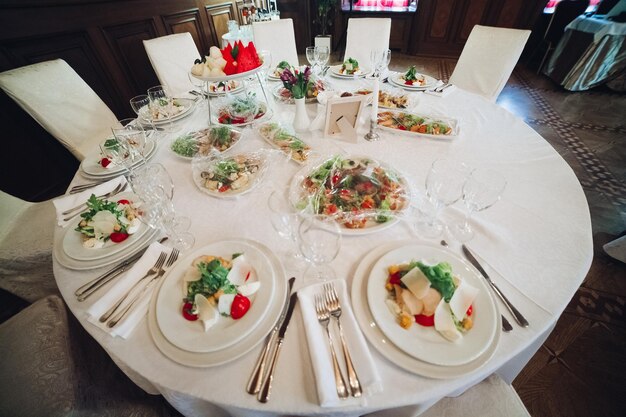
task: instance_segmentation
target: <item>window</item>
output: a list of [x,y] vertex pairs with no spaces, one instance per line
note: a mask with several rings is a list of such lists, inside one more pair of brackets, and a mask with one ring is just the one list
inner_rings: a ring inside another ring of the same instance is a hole
[[[556,6],[561,0],[552,0],[548,1],[545,8],[544,9],[544,13],[548,13],[549,14],[553,13]],[[586,11],[587,12],[592,12],[596,10],[598,5],[598,4],[602,0],[590,0],[589,2],[589,6]]]
[[355,11],[370,12],[374,11],[395,12],[408,12],[406,11],[415,12],[417,5],[417,0],[342,0],[342,10],[347,11]]

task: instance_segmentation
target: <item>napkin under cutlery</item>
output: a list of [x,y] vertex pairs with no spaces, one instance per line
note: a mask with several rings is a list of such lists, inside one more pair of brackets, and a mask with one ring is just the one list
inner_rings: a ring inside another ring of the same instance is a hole
[[[88,321],[115,337],[118,336],[126,339],[132,332],[137,325],[147,313],[151,296],[158,283],[152,281],[151,288],[145,294],[143,299],[139,300],[129,313],[116,325],[112,328],[109,328],[106,323],[100,323],[99,318],[125,294],[129,291],[134,284],[154,265],[161,252],[165,252],[169,255],[171,249],[157,242],[153,242],[147,249],[143,256],[135,263],[133,267],[118,280],[115,285],[87,310]],[[133,297],[131,293],[131,297],[119,308],[123,308],[126,303]],[[145,284],[152,278],[148,277]]]
[[[126,182],[125,176],[120,176],[106,182],[78,193],[65,196],[52,200],[56,210],[57,222],[59,226],[64,227],[68,224],[76,222],[74,218],[73,218],[68,221],[63,220],[69,216],[62,214],[63,212],[86,202],[91,195],[91,194],[102,195],[114,190],[118,185],[122,184],[122,187]],[[80,210],[77,214],[81,213]]]
[[[320,294],[324,291],[323,284],[315,284],[302,288],[297,292],[305,328],[308,346],[314,371],[319,402],[322,407],[332,407],[348,405],[366,405],[367,397],[382,391],[382,382],[367,343],[356,322],[347,291],[345,280],[339,279],[330,282],[335,286],[342,309],[341,323],[351,356],[363,390],[363,395],[359,398],[339,399],[336,389],[329,344],[324,330],[317,318],[314,301],[315,294]],[[338,333],[335,334],[336,347],[340,346]],[[330,327],[336,331],[336,323],[331,321]],[[342,352],[338,348],[336,354],[341,358]]]
[[441,91],[439,89],[445,85],[441,82],[439,82],[436,87],[431,90],[425,90],[424,93],[430,95],[438,97],[445,97],[452,93],[452,92],[456,90],[457,87],[454,85],[449,85],[446,87]]

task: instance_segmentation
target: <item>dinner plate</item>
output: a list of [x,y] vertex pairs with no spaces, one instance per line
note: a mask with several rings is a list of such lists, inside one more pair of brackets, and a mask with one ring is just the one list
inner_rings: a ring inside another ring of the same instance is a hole
[[74,270],[91,270],[115,264],[120,262],[138,253],[156,239],[161,232],[157,230],[150,229],[148,233],[136,244],[129,247],[125,251],[121,251],[105,258],[94,260],[90,260],[86,261],[73,259],[65,254],[62,243],[64,235],[56,240],[53,246],[53,254],[61,266]]
[[[352,235],[356,236],[369,234],[381,231],[391,227],[400,221],[400,217],[408,207],[411,199],[411,193],[409,185],[404,176],[399,173],[386,164],[366,156],[341,156],[342,159],[356,159],[354,160],[367,159],[373,161],[386,171],[394,173],[400,183],[404,186],[406,200],[405,205],[402,209],[395,211],[391,218],[385,222],[379,223],[374,221],[368,220],[364,228],[350,228],[343,226],[339,228],[342,235]],[[327,159],[322,162],[318,163],[314,166],[308,165],[301,169],[293,178],[290,185],[289,196],[291,204],[295,207],[301,206],[302,199],[307,197],[306,191],[302,187],[303,180],[329,159]]]
[[[236,94],[244,89],[244,84],[240,81],[236,82],[238,85],[234,88],[227,91],[218,92],[214,92],[209,89],[208,94],[209,95],[214,97],[221,96],[228,94]],[[219,84],[217,83],[209,83],[212,84]]]
[[[440,366],[454,366],[463,365],[476,359],[488,349],[498,329],[498,316],[495,303],[483,278],[458,257],[449,252],[438,247],[421,244],[411,244],[394,249],[383,255],[374,265],[370,272],[367,284],[367,298],[370,310],[378,326],[393,344],[414,358]],[[462,338],[455,343],[447,340],[432,327],[425,327],[414,323],[409,329],[402,328],[397,322],[397,318],[386,305],[387,293],[385,286],[388,276],[388,267],[392,265],[406,264],[412,261],[419,261],[431,265],[446,261],[451,265],[453,273],[480,291],[473,302],[472,320],[474,324],[472,328],[463,334]]]
[[[84,158],[80,165],[82,172],[90,176],[104,177],[117,176],[127,170],[123,165],[117,165],[107,168],[102,167],[101,162],[102,157],[100,148],[96,147]],[[146,160],[155,154],[157,148],[157,144],[153,137],[153,131],[151,130],[146,133],[146,147],[144,152]],[[133,164],[133,168],[142,162],[139,160]],[[114,139],[111,137],[107,139]]]
[[183,98],[176,98],[175,100],[183,105],[183,110],[175,115],[167,119],[163,119],[153,120],[151,116],[148,113],[150,108],[147,106],[142,107],[139,111],[139,115],[144,121],[149,121],[156,126],[160,126],[169,124],[171,122],[175,122],[192,114],[196,107],[197,99]]
[[[270,261],[261,250],[245,242],[233,240],[213,243],[196,250],[178,262],[174,268],[167,273],[160,288],[156,304],[156,316],[158,327],[169,342],[181,349],[192,352],[211,352],[224,349],[238,342],[252,331],[266,317],[274,296],[277,277]],[[231,259],[234,253],[242,253],[246,259],[254,268],[261,285],[259,289],[251,298],[251,306],[249,310],[241,319],[235,320],[229,317],[219,316],[216,324],[205,332],[201,320],[189,321],[184,318],[181,312],[184,295],[183,277],[195,259],[200,256],[207,255],[219,256],[226,259]]]
[[276,82],[281,81],[280,77],[273,75],[273,73],[269,73],[271,74],[268,74],[267,78],[269,81]]
[[[117,243],[110,241],[105,242],[104,246],[100,248],[93,248],[89,249],[84,247],[81,233],[75,230],[75,228],[81,220],[81,216],[76,216],[73,223],[67,228],[62,243],[65,254],[74,259],[85,261],[101,259],[105,258],[127,249],[142,241],[149,229],[147,225],[141,223],[137,232],[131,235],[124,241]],[[128,192],[124,192],[118,194],[108,201],[118,201],[122,199],[126,199],[132,201],[137,201],[138,197],[134,193]],[[87,211],[83,210],[81,213]]]
[[[448,125],[452,128],[452,132],[449,134],[433,134],[416,132],[408,130],[402,130],[380,124],[381,120],[379,119],[378,128],[398,134],[409,136],[414,136],[435,139],[450,140],[458,138],[461,132],[460,124],[458,120],[452,118],[431,116],[427,115],[420,115],[399,109],[390,109],[386,111],[392,113],[396,118],[399,115],[404,114],[423,118],[428,122],[442,122]],[[378,111],[379,118],[382,112]]]
[[361,71],[358,75],[352,74],[343,74],[339,72],[342,67],[341,63],[340,65],[331,66],[330,69],[331,74],[336,77],[341,78],[347,79],[362,78],[366,76],[370,73],[369,69],[368,69],[364,67],[359,71]]
[[212,352],[192,352],[181,349],[171,343],[162,333],[157,322],[156,313],[157,300],[164,281],[160,281],[159,285],[153,293],[150,303],[148,315],[148,326],[153,339],[157,347],[165,356],[182,365],[193,367],[208,367],[217,366],[237,359],[247,353],[260,343],[269,333],[277,322],[284,306],[288,289],[286,276],[282,265],[278,258],[265,246],[257,242],[245,239],[237,239],[236,242],[246,243],[262,252],[270,261],[276,278],[275,283],[274,297],[268,308],[265,318],[237,343],[230,346],[226,349],[217,350]]
[[407,90],[415,91],[419,91],[429,89],[434,87],[438,82],[436,78],[423,74],[415,74],[418,76],[422,76],[425,78],[426,84],[422,86],[411,86],[404,84],[401,78],[405,73],[392,73],[388,78],[391,83]]
[[[280,92],[284,90],[287,91],[287,89],[282,85],[276,85],[272,90],[273,96],[279,101],[284,104],[295,104],[295,99],[291,96],[283,96]],[[305,97],[305,103],[312,103],[317,101],[317,97]]]
[[[216,120],[214,124],[222,126],[226,126],[235,128],[247,126],[256,123],[265,121],[271,119],[273,115],[272,109],[267,106],[264,115],[256,119],[247,122],[241,123],[232,124],[224,123],[220,123],[219,120],[220,119]],[[220,117],[216,115],[218,119]],[[219,116],[219,109],[218,114]]]
[[[407,354],[390,341],[380,329],[369,308],[367,301],[367,280],[374,265],[380,257],[392,250],[413,244],[422,244],[422,242],[410,241],[400,241],[377,247],[362,258],[354,274],[351,289],[351,298],[355,316],[363,333],[366,338],[382,356],[400,368],[412,373],[426,377],[437,379],[446,379],[457,378],[475,371],[479,369],[487,363],[495,353],[502,333],[497,331],[487,350],[474,360],[465,364],[456,366],[442,366],[419,360]],[[497,315],[498,330],[501,326],[500,315]],[[469,269],[474,268],[466,264]]]

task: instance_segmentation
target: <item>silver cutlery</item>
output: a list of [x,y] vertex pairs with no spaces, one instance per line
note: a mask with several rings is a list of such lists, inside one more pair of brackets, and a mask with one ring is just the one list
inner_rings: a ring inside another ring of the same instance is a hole
[[[509,321],[507,320],[505,316],[501,314],[502,330],[507,333],[513,330],[513,328]],[[445,247],[449,247],[446,241],[445,240],[441,240],[440,244]]]
[[107,181],[108,180],[102,180],[104,181],[99,181],[90,183],[80,184],[74,186],[70,189],[69,194],[73,194],[81,192],[89,188],[91,188],[101,184]]
[[107,322],[107,326],[110,328],[114,327],[131,309],[136,302],[141,299],[150,287],[152,283],[156,281],[165,274],[165,273],[178,258],[180,252],[176,249],[172,249],[172,251],[164,267],[161,267],[156,275],[148,281],[148,282],[136,296],[127,304],[125,308],[113,317]]
[[[147,245],[146,247],[134,255],[120,263],[105,273],[92,280],[80,287],[75,292],[75,296],[77,297],[77,301],[82,302],[88,298],[99,289],[116,277],[120,275],[128,269],[143,256],[148,247]],[[166,237],[159,239],[159,243],[163,243],[168,238]]]
[[288,282],[288,291],[287,291],[285,303],[278,321],[271,332],[267,337],[265,346],[260,355],[256,363],[247,385],[246,390],[249,394],[258,394],[261,388],[266,367],[266,363],[270,353],[270,350],[274,342],[275,336],[286,316],[287,310],[289,306],[289,299],[295,279],[295,277],[291,277]]
[[360,397],[362,394],[362,390],[361,385],[354,367],[348,347],[346,343],[340,319],[342,312],[341,306],[334,285],[327,283],[324,286],[325,297],[327,309],[329,310],[330,315],[336,319],[337,324],[339,331],[342,348],[348,374],[348,381],[351,391],[352,397]]
[[513,316],[520,326],[525,327],[529,325],[528,321],[525,318],[512,304],[491,279],[487,273],[481,265],[467,246],[463,244],[462,247],[463,252],[471,263],[475,266],[484,277],[494,291],[499,297]]
[[[121,182],[115,189],[107,193],[97,196],[97,198],[107,198],[115,195],[123,191],[127,188],[128,183],[121,184]],[[86,202],[67,210],[62,213],[63,216],[68,215],[77,211],[79,211],[85,207],[86,207]],[[74,215],[64,219],[64,221],[70,220]]]
[[320,324],[325,328],[330,347],[337,393],[340,399],[344,399],[348,397],[349,393],[342,373],[338,363],[334,347],[332,335],[329,330],[330,313],[329,312],[324,297],[320,294],[315,294],[315,305],[317,317]]
[[286,314],[278,332],[276,348],[275,349],[272,356],[269,369],[268,374],[257,396],[257,400],[263,403],[266,403],[270,397],[274,373],[281,348],[284,341],[285,333],[291,318],[297,299],[297,293],[294,292],[290,297],[289,304]]
[[439,93],[443,92],[446,89],[452,85],[449,83],[444,83],[444,84],[433,89],[432,91]]
[[99,321],[103,323],[109,319],[109,318],[133,291],[145,279],[153,275],[156,275],[161,269],[166,259],[166,253],[162,251],[157,260],[153,266],[146,272],[146,274],[137,281],[112,307],[99,318]]

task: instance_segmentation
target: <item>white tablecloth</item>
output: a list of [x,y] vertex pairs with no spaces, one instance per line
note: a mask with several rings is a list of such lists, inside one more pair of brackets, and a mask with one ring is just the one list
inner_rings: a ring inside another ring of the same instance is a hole
[[[261,349],[261,344],[237,361],[216,367],[202,369],[182,366],[164,356],[153,343],[145,319],[127,340],[111,337],[86,321],[85,311],[97,297],[78,304],[73,295],[74,290],[106,269],[83,272],[66,269],[55,261],[54,270],[58,285],[69,307],[88,331],[107,351],[125,373],[148,392],[161,393],[185,416],[360,415],[380,410],[403,407],[386,415],[402,416],[422,411],[444,396],[456,395],[496,371],[510,381],[540,346],[586,275],[592,260],[592,240],[589,210],[582,188],[570,167],[544,139],[516,116],[478,96],[458,90],[443,99],[416,93],[418,111],[429,113],[438,112],[461,120],[462,134],[458,139],[426,139],[381,132],[381,141],[370,143],[361,139],[355,144],[326,139],[318,132],[302,135],[318,152],[331,154],[342,150],[353,155],[369,155],[394,166],[422,189],[426,173],[433,159],[449,156],[462,159],[471,165],[498,169],[509,181],[501,202],[473,217],[479,234],[469,245],[489,263],[494,280],[530,322],[530,328],[520,328],[498,300],[498,308],[513,323],[514,331],[503,335],[493,358],[482,368],[456,379],[438,380],[421,377],[400,369],[370,346],[385,387],[384,392],[368,399],[367,407],[319,408],[301,315],[296,308],[278,365],[271,402],[262,405],[244,391],[247,379]],[[300,167],[294,163],[273,166],[266,181],[257,190],[238,199],[215,199],[199,191],[192,181],[189,162],[172,155],[164,142],[154,158],[165,165],[173,178],[176,187],[174,202],[181,215],[191,216],[197,247],[228,237],[243,237],[259,241],[281,254],[286,245],[273,230],[268,220],[267,189],[286,187]],[[405,239],[418,239],[407,222],[403,222],[376,234],[345,238],[338,257],[331,265],[349,283],[360,259],[382,244]],[[200,107],[193,116],[184,120],[185,130],[206,125],[206,108]],[[241,144],[241,149],[266,147],[266,143],[250,131]],[[280,105],[275,116],[286,121],[293,117],[293,107]],[[455,217],[463,211],[458,203],[444,211],[444,218]],[[287,274],[301,277],[303,271],[291,269],[287,264]],[[60,227],[56,234],[56,245],[63,234]],[[309,109],[312,117],[316,107],[312,104]],[[296,289],[304,283],[296,282]]]

